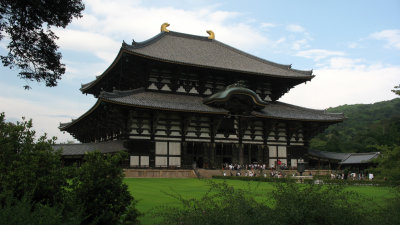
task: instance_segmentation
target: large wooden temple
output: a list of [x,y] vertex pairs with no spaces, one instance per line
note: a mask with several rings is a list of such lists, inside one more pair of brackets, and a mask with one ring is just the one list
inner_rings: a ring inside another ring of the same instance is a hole
[[[273,167],[279,159],[282,163],[295,167],[299,158],[305,158],[310,139],[329,125],[340,122],[345,118],[342,114],[334,114],[279,102],[279,98],[297,85],[311,80],[314,76],[312,72],[292,69],[290,65],[277,64],[254,56],[217,41],[212,31],[208,31],[209,36],[196,36],[167,30],[168,24],[162,24],[161,33],[146,41],[128,44],[124,42],[116,58],[106,71],[91,82],[83,85],[80,90],[85,94],[92,94],[98,99],[94,106],[81,116],[71,122],[60,125],[60,130],[68,132],[83,144],[75,144],[77,150],[84,146],[102,146],[112,152],[113,147],[115,151],[124,150],[130,153],[129,167],[168,168],[187,168],[196,163],[199,168],[221,168],[222,163],[235,163],[239,164],[260,163]],[[80,155],[71,151],[71,155]]]

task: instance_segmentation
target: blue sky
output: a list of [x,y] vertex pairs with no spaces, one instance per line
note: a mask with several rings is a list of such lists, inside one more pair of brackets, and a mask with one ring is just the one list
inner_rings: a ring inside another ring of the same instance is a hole
[[[390,90],[400,82],[400,1],[340,1],[307,1],[210,1],[173,1],[91,0],[84,1],[86,8],[82,18],[75,20],[65,29],[55,30],[59,38],[58,42],[67,71],[57,87],[49,88],[34,82],[28,82],[32,89],[27,91],[22,88],[27,82],[17,77],[18,71],[0,67],[0,111],[4,111],[9,121],[21,120],[22,116],[33,119],[34,125],[39,134],[46,133],[50,136],[57,136],[59,143],[74,139],[66,133],[59,132],[57,128],[60,122],[68,122],[86,112],[97,100],[90,95],[84,95],[79,92],[80,85],[91,81],[108,67],[115,57],[123,40],[129,44],[132,40],[143,41],[158,34],[162,23],[170,22],[170,30],[198,35],[207,36],[205,31],[210,29],[215,32],[217,40],[262,58],[284,64],[292,64],[293,68],[306,70],[313,69],[316,76],[312,81],[298,86],[282,97],[280,101],[311,108],[323,109],[345,104],[370,103],[392,99],[396,97]],[[6,44],[3,40],[0,44],[0,54],[6,54]]]

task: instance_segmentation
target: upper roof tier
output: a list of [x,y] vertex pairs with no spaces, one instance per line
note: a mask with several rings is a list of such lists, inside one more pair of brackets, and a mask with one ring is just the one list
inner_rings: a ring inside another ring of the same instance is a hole
[[143,42],[134,42],[130,45],[124,42],[117,57],[107,70],[93,81],[82,85],[81,90],[84,93],[91,93],[90,89],[99,83],[119,62],[123,54],[127,54],[147,60],[192,67],[232,72],[236,73],[254,75],[263,77],[292,79],[299,80],[295,83],[300,83],[311,80],[314,76],[311,71],[305,71],[292,69],[290,65],[285,65],[272,62],[249,54],[218,41],[204,36],[198,36],[170,31],[168,32],[162,32],[155,36]]
[[273,76],[294,77],[308,77],[312,76],[312,71],[304,71],[291,69],[291,65],[286,65],[274,63],[249,54],[218,41],[202,36],[198,36],[170,31],[171,32],[162,32],[149,40],[142,42],[133,42],[132,45],[123,44],[122,49],[125,49],[134,54],[138,54],[143,56],[174,63],[228,70],[233,71]]

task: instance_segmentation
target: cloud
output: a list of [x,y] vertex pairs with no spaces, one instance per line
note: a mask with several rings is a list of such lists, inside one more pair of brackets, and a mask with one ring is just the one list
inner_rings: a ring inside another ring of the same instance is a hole
[[297,40],[293,42],[292,47],[293,50],[301,50],[299,49],[310,47],[308,44],[308,40],[306,39],[299,39],[301,40]]
[[391,48],[389,47],[393,47],[397,49],[400,49],[400,30],[396,29],[391,29],[393,30],[385,30],[371,34],[370,37],[374,38],[374,39],[386,41],[387,43],[386,47]]
[[[76,117],[85,112],[80,110],[76,111],[73,109],[76,107],[53,107],[51,104],[46,106],[38,104],[34,101],[26,99],[16,98],[7,98],[0,95],[0,106],[5,112],[6,117],[11,116],[10,119],[15,120],[15,118],[19,118],[25,117],[27,119],[32,119],[33,123],[33,128],[37,134],[37,138],[42,135],[46,133],[49,137],[58,136],[57,143],[64,142],[75,139],[67,133],[60,132],[58,128],[61,120],[68,122],[72,120],[65,118],[64,114],[73,115]],[[78,106],[78,103],[74,104]],[[29,111],[25,110],[29,108]],[[21,122],[21,119],[17,120]]]
[[0,83],[0,109],[5,112],[6,118],[10,118],[12,122],[21,121],[21,118],[32,119],[34,128],[38,135],[42,135],[47,132],[48,137],[58,136],[57,142],[64,142],[68,140],[73,140],[74,138],[68,134],[60,132],[58,128],[60,122],[70,122],[72,118],[76,118],[84,113],[94,104],[95,100],[94,97],[82,95],[74,95],[70,92],[79,90],[70,90],[68,95],[61,94],[62,84],[54,89],[50,90],[36,87],[28,91],[5,84]]
[[[243,14],[232,11],[220,10],[214,5],[200,6],[195,10],[187,10],[171,7],[149,7],[144,5],[139,1],[121,1],[91,0],[86,2],[86,11],[82,19],[74,20],[70,30],[64,32],[65,37],[60,40],[62,44],[76,43],[79,39],[81,43],[76,44],[81,51],[91,51],[99,57],[104,59],[111,58],[110,48],[118,48],[122,41],[125,40],[129,43],[133,37],[137,41],[144,41],[154,36],[160,32],[160,27],[162,23],[167,22],[171,24],[169,30],[198,35],[208,36],[205,31],[210,29],[214,31],[216,35],[216,39],[244,50],[254,49],[261,45],[266,45],[271,41],[258,30],[253,28],[250,22],[242,22],[247,20]],[[99,49],[93,47],[97,45]],[[108,46],[106,50],[104,46]]]
[[264,22],[265,23],[261,23],[261,27],[264,28],[270,28],[278,26],[276,24]]
[[285,95],[279,100],[286,102],[307,107],[323,109],[345,104],[358,104],[356,103],[368,104],[398,97],[390,91],[397,84],[400,73],[400,66],[384,65],[378,63],[370,65],[359,63],[363,61],[356,59],[332,58],[329,65],[320,69],[314,70],[315,77],[312,81],[305,84],[298,85]]
[[298,32],[305,32],[305,28],[302,27],[302,26],[294,24],[290,24],[286,26],[286,30],[288,30],[288,31],[297,33]]
[[329,68],[334,69],[345,69],[343,68],[361,69],[365,68],[366,65],[362,64],[357,64],[363,61],[360,59],[355,59],[340,57],[332,57],[334,58],[330,58],[328,62],[329,62]]
[[295,55],[298,56],[315,60],[313,61],[318,61],[325,58],[333,56],[341,56],[345,55],[345,53],[340,51],[331,51],[323,49],[311,49],[309,50],[300,51]]
[[95,33],[70,29],[60,29],[55,32],[59,37],[58,44],[64,49],[69,50],[89,52],[106,61],[112,61],[115,57],[122,43],[115,41],[107,36]]

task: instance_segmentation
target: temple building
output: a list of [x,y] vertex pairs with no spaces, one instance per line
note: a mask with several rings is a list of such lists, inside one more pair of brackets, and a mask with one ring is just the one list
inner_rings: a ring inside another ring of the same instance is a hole
[[92,82],[82,85],[81,93],[94,95],[98,101],[86,113],[69,123],[60,124],[60,130],[67,132],[82,143],[64,147],[64,156],[82,156],[84,152],[97,148],[106,152],[121,151],[128,151],[130,156],[129,167],[160,168],[188,168],[195,164],[201,168],[220,168],[225,163],[242,164],[259,163],[274,167],[278,161],[296,168],[298,158],[306,158],[310,139],[330,125],[344,120],[343,114],[334,114],[284,103],[277,100],[293,87],[311,80],[314,76],[312,71],[295,70],[289,65],[279,64],[259,58],[217,41],[213,32],[208,30],[209,36],[198,36],[170,31],[166,27],[170,24],[162,24],[161,33],[146,41],[127,44],[123,42],[119,52],[112,64]]

